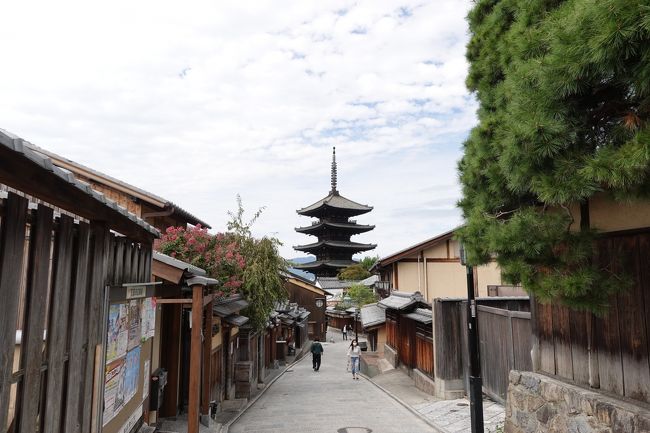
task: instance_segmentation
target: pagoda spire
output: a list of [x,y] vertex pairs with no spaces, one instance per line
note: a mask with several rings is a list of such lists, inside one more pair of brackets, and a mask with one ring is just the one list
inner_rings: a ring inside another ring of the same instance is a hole
[[333,154],[331,168],[331,194],[338,194],[337,187],[337,171],[336,156],[335,147],[333,147]]

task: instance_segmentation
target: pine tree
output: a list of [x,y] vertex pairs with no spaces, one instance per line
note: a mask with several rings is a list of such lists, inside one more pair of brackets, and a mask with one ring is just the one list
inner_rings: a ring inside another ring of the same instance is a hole
[[[626,286],[627,280],[594,260],[594,239],[597,234],[588,224],[589,200],[599,192],[618,200],[646,197],[650,194],[650,12],[650,1],[617,0],[478,0],[468,16],[471,36],[467,51],[470,68],[467,84],[479,100],[479,123],[469,134],[459,166],[464,198],[459,202],[467,223],[459,235],[466,247],[471,264],[485,263],[495,254],[506,278],[512,282],[519,283],[542,300],[558,300],[571,306],[603,311],[610,294]],[[580,230],[569,230],[578,219]]]

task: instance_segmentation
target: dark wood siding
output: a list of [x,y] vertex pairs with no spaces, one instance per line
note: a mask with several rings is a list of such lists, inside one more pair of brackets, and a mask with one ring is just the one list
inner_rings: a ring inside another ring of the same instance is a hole
[[610,269],[616,273],[626,275],[632,282],[630,289],[610,296],[608,310],[601,316],[573,310],[558,304],[535,303],[535,316],[536,334],[539,341],[540,370],[588,386],[590,377],[589,348],[591,335],[592,384],[606,391],[648,403],[650,399],[650,232],[609,234],[597,241],[597,255],[595,259],[602,268]]

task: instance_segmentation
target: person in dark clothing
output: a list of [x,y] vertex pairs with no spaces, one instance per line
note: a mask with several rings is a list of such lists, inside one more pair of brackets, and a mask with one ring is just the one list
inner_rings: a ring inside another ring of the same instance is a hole
[[314,371],[319,371],[321,363],[321,356],[324,351],[322,344],[319,342],[319,338],[317,336],[312,344],[310,350],[312,354],[312,362]]

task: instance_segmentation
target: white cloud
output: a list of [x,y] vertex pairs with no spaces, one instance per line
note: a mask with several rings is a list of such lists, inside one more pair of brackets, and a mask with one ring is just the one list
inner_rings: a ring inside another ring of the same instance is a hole
[[[294,210],[320,199],[328,191],[331,146],[336,145],[340,166],[340,191],[349,198],[376,206],[373,212],[358,219],[378,227],[357,239],[380,244],[376,252],[383,255],[457,225],[461,219],[452,204],[459,198],[455,169],[462,140],[475,121],[475,104],[464,87],[467,65],[464,54],[468,31],[464,19],[471,2],[467,0],[439,0],[435,2],[373,0],[316,2],[270,1],[232,2],[119,1],[97,4],[82,1],[44,2],[6,2],[0,6],[0,54],[4,60],[0,73],[0,126],[50,150],[167,198],[212,224],[217,230],[223,229],[227,210],[234,208],[236,193],[241,193],[247,208],[268,207],[257,226],[258,233],[274,233],[289,246],[309,241],[292,229],[309,221],[296,215]],[[282,248],[286,256],[299,255],[287,247]]]

